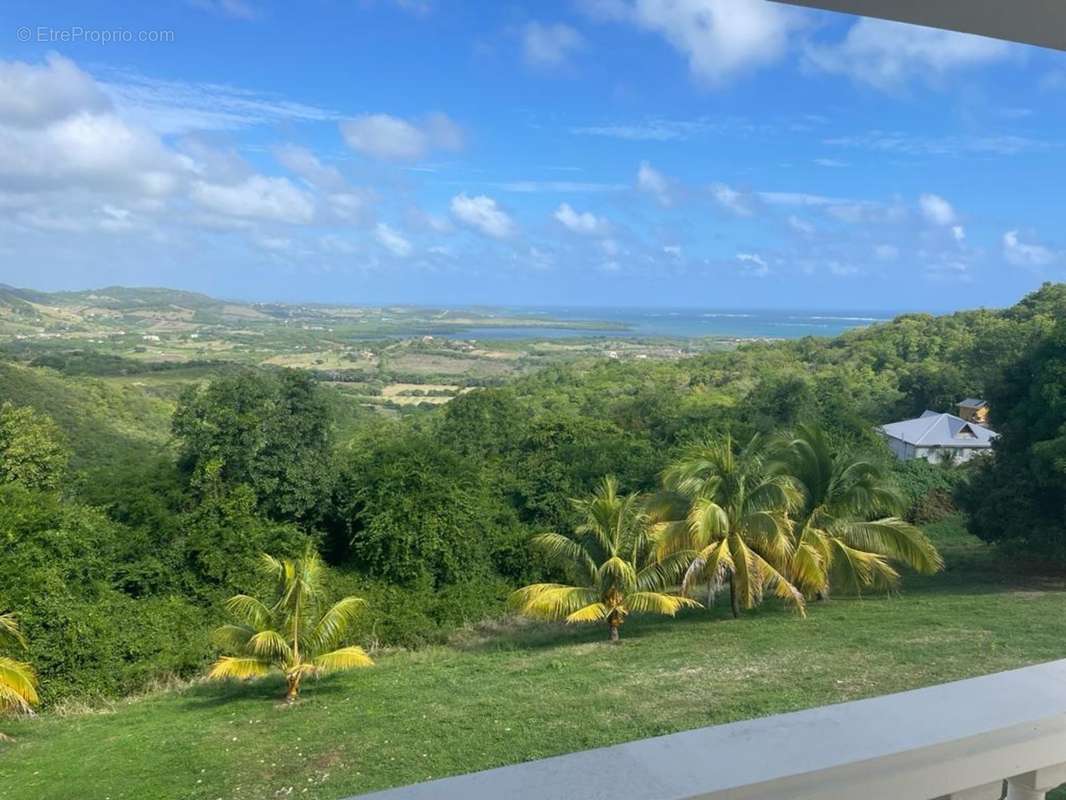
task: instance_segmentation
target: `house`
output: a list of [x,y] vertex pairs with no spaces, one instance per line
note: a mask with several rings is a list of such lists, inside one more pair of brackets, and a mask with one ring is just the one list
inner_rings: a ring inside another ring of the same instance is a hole
[[983,425],[987,425],[990,406],[986,401],[976,398],[966,398],[958,403],[958,416],[967,421]]
[[917,418],[886,424],[877,429],[885,438],[892,452],[901,460],[923,458],[932,463],[950,462],[962,463],[983,452],[988,452],[998,434],[984,426],[955,415],[927,410]]

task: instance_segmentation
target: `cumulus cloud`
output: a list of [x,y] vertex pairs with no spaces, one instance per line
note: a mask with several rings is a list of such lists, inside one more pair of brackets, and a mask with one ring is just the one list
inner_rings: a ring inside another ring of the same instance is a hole
[[404,237],[396,230],[384,223],[378,223],[375,230],[375,236],[378,242],[391,253],[398,258],[405,258],[410,255],[413,249],[411,242]]
[[567,203],[562,203],[555,212],[553,216],[561,224],[572,232],[587,235],[601,235],[607,232],[610,226],[608,221],[589,212],[577,212]]
[[816,233],[816,229],[815,225],[808,221],[795,215],[790,215],[787,219],[787,223],[790,229],[799,234],[806,237],[812,236]]
[[514,222],[507,213],[500,209],[494,199],[485,195],[470,196],[462,193],[453,197],[450,203],[450,208],[453,215],[459,222],[489,237],[502,239],[511,236],[515,229]]
[[956,215],[953,207],[947,200],[937,194],[927,193],[921,195],[919,199],[919,207],[924,218],[931,224],[945,226],[954,224],[956,220]]
[[543,24],[535,21],[526,24],[522,30],[523,58],[528,65],[538,68],[556,68],[564,65],[572,54],[583,46],[583,38],[579,32],[570,26],[561,23],[551,24]]
[[230,185],[214,184],[203,181],[195,181],[191,193],[192,199],[209,211],[236,217],[299,224],[310,222],[314,213],[314,205],[310,197],[285,178],[254,175],[239,183]]
[[359,153],[375,158],[390,161],[414,161],[422,158],[433,150],[456,151],[463,147],[463,136],[461,128],[444,113],[429,114],[419,123],[380,113],[359,116],[341,123],[341,133],[348,146]]
[[43,67],[20,62],[0,62],[0,124],[33,127],[57,121],[78,112],[105,112],[110,110],[110,102],[91,77],[76,66],[72,61],[55,54],[49,54]]
[[775,62],[786,53],[789,33],[799,24],[800,17],[792,10],[764,0],[618,0],[586,0],[583,7],[595,18],[625,22],[662,36],[687,59],[691,72],[704,83],[718,85],[743,72]]
[[999,40],[896,22],[861,17],[849,30],[842,41],[832,44],[809,44],[805,53],[809,64],[822,71],[849,76],[854,80],[882,90],[898,90],[910,81],[941,78],[954,71],[986,65],[1007,58],[1011,53],[1011,46]]
[[671,205],[673,201],[672,194],[672,181],[663,174],[651,166],[648,161],[644,161],[639,165],[637,176],[637,188],[641,191],[654,195],[659,202],[665,206]]
[[1005,233],[1003,237],[1003,253],[1006,260],[1013,265],[1017,266],[1035,268],[1047,266],[1059,260],[1063,255],[1041,244],[1023,242],[1020,238],[1017,230],[1012,230]]

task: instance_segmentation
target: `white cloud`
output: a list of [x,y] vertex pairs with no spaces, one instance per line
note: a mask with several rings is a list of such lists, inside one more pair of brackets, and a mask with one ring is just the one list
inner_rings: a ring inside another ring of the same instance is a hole
[[1016,229],[1005,233],[1003,237],[1003,253],[1006,260],[1013,265],[1025,267],[1042,267],[1047,266],[1059,260],[1063,254],[1057,253],[1044,245],[1022,242]]
[[740,252],[736,254],[736,258],[744,267],[745,274],[755,277],[766,277],[770,272],[770,268],[764,258],[757,254]]
[[289,144],[278,148],[276,152],[276,157],[279,163],[305,180],[311,185],[328,189],[338,189],[344,187],[346,182],[336,167],[324,165],[311,151],[303,147]]
[[471,197],[463,193],[453,197],[450,203],[451,212],[458,221],[492,238],[506,238],[516,230],[513,221],[507,213],[500,209],[494,199],[485,195]]
[[142,75],[134,71],[104,68],[99,73],[99,87],[112,101],[117,111],[127,120],[165,135],[204,131],[235,130],[262,125],[326,121],[339,119],[340,115],[335,111],[222,84],[163,80]]
[[961,244],[965,240],[966,236],[965,230],[962,225],[953,225],[951,231],[952,229],[952,234],[956,241]]
[[786,51],[789,32],[799,24],[800,17],[790,9],[762,0],[614,0],[597,2],[590,0],[584,4],[591,16],[630,23],[642,29],[660,34],[688,60],[690,69],[697,78],[710,85],[720,85],[736,75],[777,61]]
[[956,212],[950,203],[941,196],[931,193],[921,194],[919,201],[919,208],[925,220],[933,225],[944,226],[955,225],[957,220]]
[[715,183],[710,186],[712,196],[719,206],[739,216],[751,216],[754,211],[752,207],[752,197],[750,193],[743,193],[723,183]]
[[240,183],[231,185],[214,184],[203,181],[195,181],[191,193],[192,198],[207,210],[235,217],[301,224],[310,222],[314,213],[314,206],[310,197],[285,178],[254,175]]
[[662,247],[663,253],[676,259],[682,258],[683,252],[681,245],[676,244],[672,245],[665,245]]
[[851,27],[843,40],[834,44],[809,44],[806,51],[807,61],[816,68],[830,73],[847,75],[856,81],[884,90],[896,90],[915,79],[939,79],[954,71],[990,64],[1008,57],[1012,51],[1011,46],[999,40],[925,27],[862,17]]
[[528,65],[540,68],[556,68],[564,65],[571,54],[583,46],[583,38],[580,33],[570,26],[561,23],[551,24],[543,24],[535,21],[526,24],[522,31],[523,56]]
[[343,137],[350,148],[365,155],[389,161],[411,161],[420,159],[433,150],[457,151],[463,147],[463,135],[459,126],[443,113],[428,114],[421,123],[416,123],[385,114],[368,114],[344,121],[340,126]]
[[568,203],[562,203],[553,215],[555,219],[568,229],[576,233],[587,235],[601,235],[607,232],[610,226],[606,218],[598,217],[590,212],[577,212]]
[[72,61],[55,54],[48,54],[45,66],[37,66],[21,62],[0,62],[0,124],[19,126],[38,126],[57,121],[77,112],[105,112],[110,110],[110,102],[90,76],[78,68]]
[[413,249],[412,244],[397,231],[391,227],[384,223],[378,223],[375,230],[375,236],[379,243],[395,256],[399,258],[405,258],[410,255]]
[[645,161],[640,164],[637,175],[637,188],[641,191],[654,195],[661,204],[667,206],[672,204],[672,182],[663,174],[651,166],[649,162]]

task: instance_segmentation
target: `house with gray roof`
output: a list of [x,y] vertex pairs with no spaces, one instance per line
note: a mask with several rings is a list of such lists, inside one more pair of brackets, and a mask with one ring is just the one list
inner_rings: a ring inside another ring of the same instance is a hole
[[979,454],[989,452],[993,442],[999,435],[984,426],[952,414],[927,410],[917,418],[886,424],[877,429],[885,438],[892,452],[901,460],[923,458],[932,463],[948,462],[961,463],[969,460]]

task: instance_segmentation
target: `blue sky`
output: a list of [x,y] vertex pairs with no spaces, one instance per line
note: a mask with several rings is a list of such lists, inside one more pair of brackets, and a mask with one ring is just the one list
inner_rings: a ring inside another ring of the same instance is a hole
[[0,282],[50,289],[123,284],[173,286],[250,299],[456,304],[471,303],[938,310],[1011,303],[1043,281],[1066,279],[1063,178],[1066,174],[1066,54],[979,38],[798,9],[757,0],[565,0],[532,3],[431,0],[312,0],[298,4],[249,0],[172,0],[141,4],[8,1],[0,11]]

